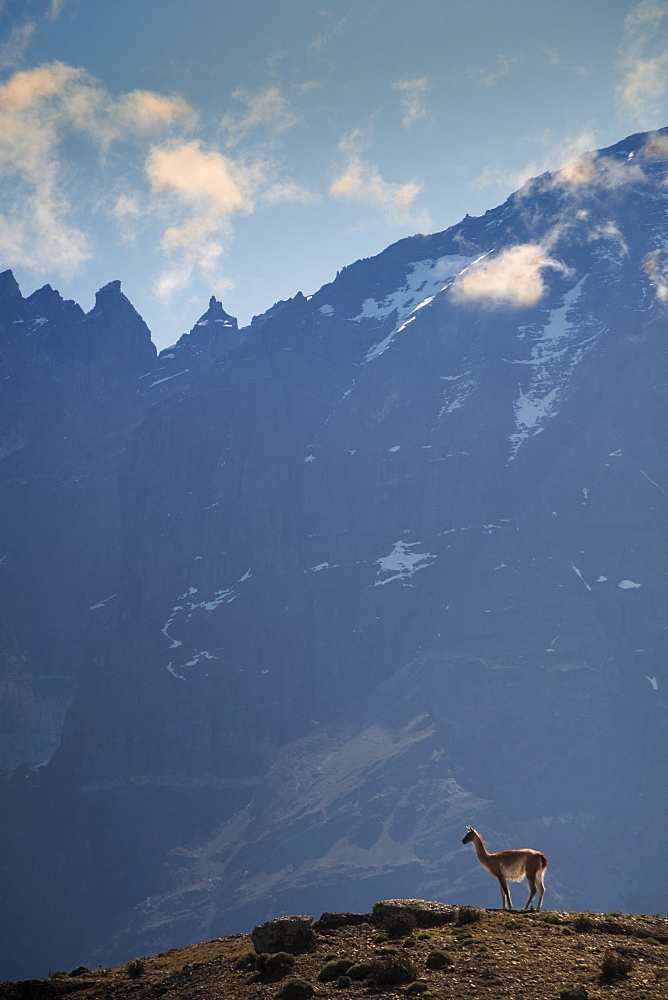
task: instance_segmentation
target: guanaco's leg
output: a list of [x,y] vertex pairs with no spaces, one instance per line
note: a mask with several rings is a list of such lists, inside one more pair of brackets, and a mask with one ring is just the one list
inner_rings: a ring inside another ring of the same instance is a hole
[[502,909],[506,909],[506,900],[507,902],[507,909],[513,910],[512,903],[506,879],[499,874],[498,879],[501,888],[502,900]]
[[544,895],[545,889],[542,870],[538,870],[536,881],[539,888],[539,897],[538,902],[536,906],[536,910],[540,911]]
[[527,873],[527,879],[529,883],[530,890],[530,894],[527,902],[524,908],[525,910],[530,908],[530,904],[536,893],[537,876],[531,877]]

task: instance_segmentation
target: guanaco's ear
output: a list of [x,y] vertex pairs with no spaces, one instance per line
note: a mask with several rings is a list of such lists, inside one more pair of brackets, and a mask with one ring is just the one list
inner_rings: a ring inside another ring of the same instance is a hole
[[473,828],[471,826],[467,826],[466,829],[470,832],[472,832]]

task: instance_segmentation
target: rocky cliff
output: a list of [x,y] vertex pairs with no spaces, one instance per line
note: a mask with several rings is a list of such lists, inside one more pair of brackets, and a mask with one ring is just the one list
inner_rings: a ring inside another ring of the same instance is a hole
[[[668,139],[637,135],[556,175],[538,177],[497,209],[432,236],[413,237],[344,270],[317,294],[280,303],[242,332],[217,302],[173,350],[131,366],[109,400],[115,416],[113,462],[99,449],[100,434],[88,445],[118,489],[112,510],[101,511],[88,487],[79,530],[115,552],[92,555],[107,575],[63,620],[66,637],[87,614],[105,622],[85,655],[57,751],[44,768],[15,772],[4,793],[12,814],[4,854],[16,967],[125,955],[230,931],[284,911],[366,908],[381,894],[485,901],[489,877],[465,864],[457,849],[463,821],[487,830],[499,846],[535,846],[550,856],[552,898],[565,907],[656,911],[665,805],[666,496],[666,181]],[[68,304],[73,330],[94,320]],[[25,461],[38,453],[27,444],[3,461]],[[25,533],[34,546],[36,513],[26,509]],[[37,885],[46,898],[35,913]]]

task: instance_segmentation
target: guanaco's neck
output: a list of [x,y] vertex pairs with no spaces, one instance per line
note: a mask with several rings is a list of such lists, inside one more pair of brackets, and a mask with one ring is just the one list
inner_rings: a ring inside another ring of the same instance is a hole
[[480,862],[483,863],[487,861],[489,857],[489,853],[486,848],[486,846],[482,837],[477,831],[474,831],[475,836],[473,841],[477,857]]

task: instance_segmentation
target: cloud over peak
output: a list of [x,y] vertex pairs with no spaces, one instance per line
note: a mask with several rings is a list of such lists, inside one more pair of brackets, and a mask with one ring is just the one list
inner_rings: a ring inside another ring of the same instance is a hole
[[488,256],[474,263],[459,275],[452,287],[451,294],[455,301],[461,303],[476,303],[490,309],[503,308],[527,308],[536,306],[546,292],[542,271],[548,268],[567,274],[568,269],[560,262],[550,257],[545,247],[537,243],[528,243],[514,246],[504,250],[496,256]]

